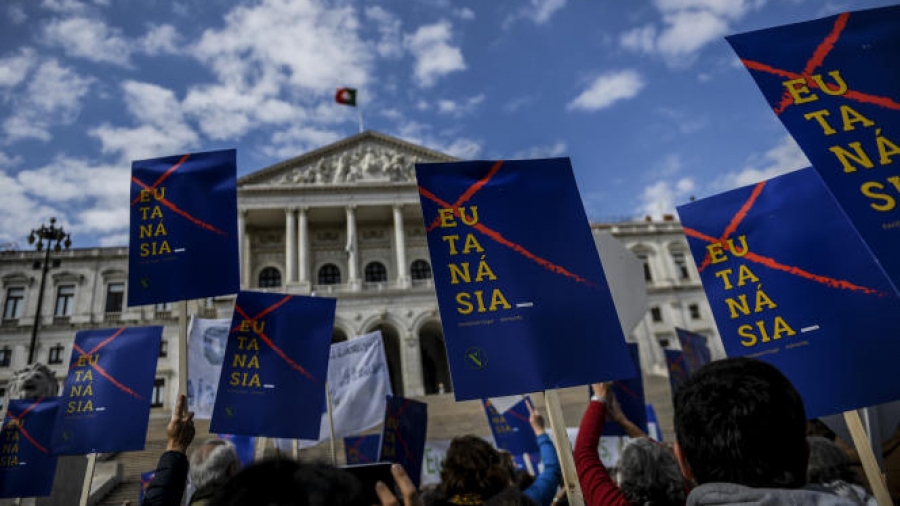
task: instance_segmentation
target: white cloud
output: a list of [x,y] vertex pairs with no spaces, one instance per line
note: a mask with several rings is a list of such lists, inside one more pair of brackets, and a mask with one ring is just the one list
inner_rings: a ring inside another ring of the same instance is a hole
[[504,104],[502,108],[505,113],[513,113],[518,111],[535,103],[538,97],[535,95],[525,95],[523,96],[514,97]]
[[485,94],[479,94],[460,101],[455,101],[444,99],[438,100],[436,104],[439,113],[452,115],[456,117],[460,117],[472,113],[485,99]]
[[23,48],[16,55],[0,59],[0,87],[13,87],[22,82],[27,74],[37,63],[37,57],[35,51],[30,48]]
[[0,208],[0,242],[10,242],[21,243],[31,229],[40,225],[40,219],[52,216],[60,217],[56,210],[38,201],[28,194],[26,190],[15,178],[0,169],[0,188],[4,188],[3,204]]
[[658,54],[673,66],[684,66],[690,64],[702,48],[732,31],[732,24],[765,4],[767,0],[655,0],[654,5],[661,17],[661,21],[658,25],[650,24],[628,30],[619,36],[619,42],[622,47],[629,50],[650,54]]
[[432,131],[430,125],[413,121],[408,121],[399,126],[399,131],[395,136],[413,144],[418,144],[439,152],[463,159],[472,159],[477,157],[483,149],[482,142],[471,138],[457,137],[451,133],[443,133],[436,136]]
[[45,39],[48,43],[61,46],[68,55],[87,59],[91,61],[110,63],[124,66],[128,66],[131,52],[133,48],[131,43],[123,37],[119,29],[108,27],[102,20],[85,17],[72,17],[65,19],[56,19],[47,24],[44,30]]
[[452,26],[447,20],[436,23],[419,27],[412,35],[407,35],[404,39],[404,44],[412,53],[416,60],[414,72],[418,85],[422,87],[429,87],[435,84],[436,79],[450,73],[467,69],[466,65],[460,48],[449,44],[452,37]]
[[185,112],[198,120],[201,131],[211,138],[216,140],[237,138],[260,124],[276,124],[303,120],[310,116],[303,110],[277,98],[268,98],[269,93],[263,88],[258,87],[242,92],[240,88],[226,85],[211,85],[213,86],[196,87],[190,90],[183,103]]
[[379,35],[379,39],[376,45],[376,50],[380,56],[388,58],[402,56],[403,50],[401,32],[401,21],[395,16],[379,6],[367,7],[364,12],[367,19],[373,22],[377,28]]
[[[260,76],[296,94],[307,92],[330,93],[339,85],[362,87],[368,82],[372,55],[368,45],[358,36],[361,26],[353,7],[330,8],[308,0],[263,0],[253,5],[237,7],[225,16],[225,25],[223,29],[205,31],[193,50],[194,56],[212,65],[221,82],[240,89],[258,81]],[[278,93],[277,87],[271,93]]]
[[138,43],[143,52],[149,55],[170,54],[179,54],[181,51],[180,44],[181,46],[180,36],[175,27],[169,24],[152,26]]
[[156,85],[134,81],[126,81],[122,86],[127,110],[139,125],[132,127],[117,127],[107,124],[91,129],[89,133],[101,141],[103,153],[120,155],[123,162],[139,159],[162,156],[182,152],[198,143],[199,137],[186,121],[180,104],[172,91]]
[[564,156],[568,149],[566,143],[558,140],[556,143],[548,145],[533,146],[517,152],[513,154],[511,158],[516,159],[525,159],[550,158]]
[[627,69],[605,73],[599,76],[578,96],[567,105],[567,109],[574,110],[594,111],[606,108],[619,101],[633,98],[642,90],[645,85],[644,81],[640,74],[633,70]]
[[282,159],[292,158],[307,152],[337,141],[344,137],[343,133],[311,127],[293,126],[288,129],[274,133],[272,137],[273,146],[264,148],[263,152],[267,155]]
[[650,216],[656,219],[661,219],[664,214],[675,214],[676,205],[680,205],[688,201],[696,186],[692,178],[681,178],[676,181],[658,181],[644,188],[639,198],[640,203],[636,212],[641,216]]
[[79,13],[85,10],[85,5],[77,0],[42,0],[41,7],[52,12],[63,13]]
[[798,145],[791,136],[785,135],[780,142],[761,156],[751,160],[745,167],[738,171],[726,173],[712,182],[712,189],[717,192],[725,191],[736,188],[753,184],[789,172],[803,168],[811,165],[807,158]]
[[22,6],[18,4],[12,4],[8,6],[7,10],[10,20],[15,24],[21,24],[25,22],[28,18]]
[[469,138],[458,138],[452,140],[449,144],[441,143],[437,150],[461,159],[472,159],[477,157],[482,151],[482,146],[480,142]]
[[79,75],[72,70],[61,66],[56,60],[47,60],[38,66],[28,81],[28,85],[22,94],[14,98],[14,114],[3,123],[3,129],[7,136],[7,142],[28,138],[32,138],[48,141],[51,137],[49,131],[51,127],[72,124],[80,110],[82,97],[87,93],[92,81]]
[[467,20],[471,20],[476,18],[475,13],[471,9],[467,7],[462,7],[464,8],[455,9],[454,14],[460,19]]
[[1,151],[0,152],[0,169],[12,167],[19,164],[22,160],[21,156],[16,155],[12,157]]
[[529,0],[528,4],[506,17],[502,24],[503,28],[508,28],[516,21],[520,19],[528,19],[539,25],[546,23],[552,16],[566,5],[567,0]]

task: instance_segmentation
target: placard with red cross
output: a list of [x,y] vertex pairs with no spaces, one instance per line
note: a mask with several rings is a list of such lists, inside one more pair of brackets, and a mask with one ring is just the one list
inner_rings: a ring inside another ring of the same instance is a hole
[[425,446],[427,438],[427,404],[398,396],[387,396],[387,400],[379,456],[379,460],[383,462],[391,462],[401,464],[417,487],[421,479],[421,472]]
[[240,287],[237,221],[236,150],[192,153],[133,162],[131,179],[128,296],[128,307],[238,293]]
[[808,168],[681,206],[678,211],[727,355],[755,357],[774,364],[791,380],[803,398],[808,418],[817,417],[900,399],[900,384],[895,380],[896,358],[900,353],[897,331],[900,326],[900,301],[891,284],[816,172]]
[[331,298],[242,291],[237,296],[209,431],[216,433],[315,440],[319,438],[330,348],[337,300]]
[[634,366],[630,361],[623,334],[568,158],[536,160],[480,161],[415,165],[417,178],[442,323],[456,400],[465,400],[505,396],[634,376]]
[[77,331],[65,382],[53,442],[53,453],[64,455],[132,451],[143,450],[145,443],[163,326],[145,326]]
[[47,496],[51,494],[58,458],[50,452],[50,446],[58,409],[61,403],[59,397],[10,400],[0,433],[0,498]]
[[821,19],[731,36],[727,39],[750,72],[773,110],[799,144],[890,277],[895,288],[900,287],[900,135],[900,20],[900,5],[846,13]]

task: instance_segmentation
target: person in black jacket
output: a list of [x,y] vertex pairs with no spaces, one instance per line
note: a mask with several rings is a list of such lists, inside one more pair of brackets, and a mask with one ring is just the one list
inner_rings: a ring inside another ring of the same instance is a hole
[[186,454],[187,448],[194,439],[195,431],[193,420],[194,413],[187,410],[187,403],[186,396],[182,394],[178,398],[175,409],[167,426],[167,448],[160,458],[153,478],[145,491],[142,506],[179,506],[185,488],[188,472],[188,458]]

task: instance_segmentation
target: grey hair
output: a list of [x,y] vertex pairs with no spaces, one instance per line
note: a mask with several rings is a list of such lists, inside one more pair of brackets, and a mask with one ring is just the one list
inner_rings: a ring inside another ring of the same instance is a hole
[[618,466],[619,488],[631,504],[640,505],[683,505],[685,500],[684,485],[679,466],[672,452],[661,444],[646,438],[639,438],[631,441],[623,449]]
[[813,484],[824,484],[839,480],[853,484],[859,484],[859,478],[851,467],[849,457],[836,443],[824,437],[812,436],[807,438],[809,449],[809,459],[807,471],[807,482]]
[[190,481],[197,490],[221,486],[240,469],[240,461],[236,449],[232,443],[221,439],[209,439],[193,452],[190,459]]

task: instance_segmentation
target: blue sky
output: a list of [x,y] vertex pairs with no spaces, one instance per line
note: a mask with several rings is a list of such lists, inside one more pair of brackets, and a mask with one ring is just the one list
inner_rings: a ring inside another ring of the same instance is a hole
[[129,169],[132,160],[214,149],[237,148],[239,176],[359,132],[356,110],[333,102],[337,87],[357,87],[366,127],[465,159],[484,159],[571,156],[587,213],[596,222],[675,212],[673,206],[809,165],[725,42],[724,35],[817,18],[848,10],[888,5],[893,2],[870,0],[517,0],[476,1],[440,0],[180,0],[3,0],[0,11],[0,244],[14,242],[25,249],[28,231],[53,215],[72,233],[75,247],[127,245]]

